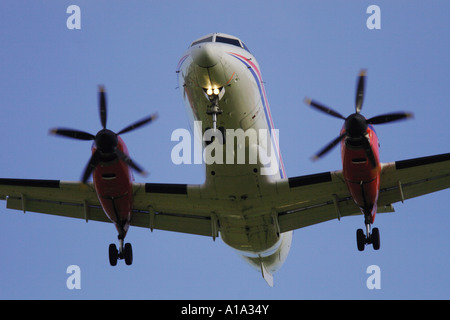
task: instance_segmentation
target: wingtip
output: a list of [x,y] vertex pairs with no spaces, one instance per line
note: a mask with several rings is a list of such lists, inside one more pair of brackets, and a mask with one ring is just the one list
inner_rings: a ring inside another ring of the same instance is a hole
[[305,96],[304,103],[309,106],[310,104],[311,106],[312,99],[311,99],[307,97],[306,98]]

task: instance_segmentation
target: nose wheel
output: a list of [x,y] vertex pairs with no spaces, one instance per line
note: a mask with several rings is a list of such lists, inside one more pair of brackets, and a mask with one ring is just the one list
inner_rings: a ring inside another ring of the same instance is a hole
[[125,243],[127,244],[123,245],[123,239],[119,239],[120,243],[119,250],[117,249],[116,245],[112,243],[112,244],[109,245],[109,261],[111,266],[116,266],[117,264],[118,259],[123,260],[125,260],[126,265],[131,265],[133,260],[133,258],[132,247],[130,243]]
[[371,226],[370,224],[366,224],[366,235],[362,229],[358,229],[356,233],[357,243],[357,247],[359,251],[364,251],[366,245],[368,245],[372,244],[374,250],[379,250],[380,246],[380,236],[379,229],[374,227],[370,233]]

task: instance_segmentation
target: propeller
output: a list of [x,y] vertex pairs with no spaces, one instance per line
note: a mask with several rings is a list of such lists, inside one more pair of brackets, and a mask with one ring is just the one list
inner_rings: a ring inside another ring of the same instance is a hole
[[106,128],[107,124],[107,107],[105,90],[103,86],[99,86],[99,110],[102,129],[95,135],[85,132],[77,130],[65,128],[56,128],[50,130],[50,134],[57,135],[74,139],[87,141],[91,140],[95,141],[97,148],[96,150],[92,155],[83,173],[82,182],[85,184],[95,168],[100,162],[113,160],[118,158],[124,162],[130,167],[142,175],[146,175],[148,173],[140,167],[129,157],[123,152],[117,148],[118,144],[118,135],[132,131],[150,123],[157,118],[157,113],[144,118],[128,126],[117,133],[114,132]]
[[339,119],[345,120],[344,130],[343,133],[332,141],[317,153],[313,158],[313,160],[319,159],[331,150],[345,138],[347,137],[352,139],[355,143],[360,145],[364,149],[369,160],[374,167],[376,162],[371,146],[370,148],[370,142],[366,136],[368,125],[374,125],[392,122],[414,117],[412,113],[404,112],[396,112],[377,116],[367,119],[360,113],[362,109],[365,90],[366,74],[366,70],[361,70],[358,78],[356,91],[355,108],[355,112],[347,117],[345,117],[338,112],[316,101],[306,98],[305,99],[306,104],[322,112]]

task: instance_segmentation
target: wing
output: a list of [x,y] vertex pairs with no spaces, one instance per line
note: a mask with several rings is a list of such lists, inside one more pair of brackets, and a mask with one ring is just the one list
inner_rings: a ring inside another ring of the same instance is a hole
[[100,221],[109,221],[102,210],[92,185],[87,185],[77,182],[67,182],[56,180],[5,179],[0,179],[0,200],[6,200],[7,208],[11,209],[22,210],[24,213],[28,211],[84,219],[87,221],[90,219]]
[[383,165],[381,179],[380,194],[378,204],[385,204],[397,202],[420,196],[426,194],[445,189],[450,187],[450,153],[445,154],[393,162]]
[[132,225],[154,229],[187,233],[208,236],[212,236],[214,240],[218,235],[218,229],[214,218],[211,213],[210,202],[202,198],[201,189],[202,185],[172,184],[148,183],[144,184],[134,184],[134,211]]
[[[283,232],[350,215],[361,214],[359,209],[354,203],[348,191],[341,171],[335,171],[306,176],[290,178],[286,181],[279,183],[279,190],[283,190],[279,196],[280,200],[275,203],[278,214],[280,231]],[[445,189],[450,187],[450,154],[443,154],[434,156],[412,159],[382,164],[380,193],[378,201],[378,213],[393,212],[393,203]]]
[[[272,184],[268,193],[251,203],[255,208],[255,213],[277,215],[280,233],[347,216],[360,214],[360,210],[354,203],[348,191],[341,171],[334,171],[279,180]],[[219,207],[224,210],[230,206],[230,200],[213,198],[206,193],[204,185],[145,183],[133,184],[134,204],[132,225],[141,227],[208,236],[214,238],[218,236],[220,227],[220,220],[215,213]],[[85,185],[80,182],[71,182],[54,180],[0,179],[0,200],[6,200],[8,209],[36,212],[95,221],[111,222],[103,212],[92,184]],[[399,161],[382,165],[381,186],[377,212],[392,212],[394,203],[450,187],[450,153],[436,156]]]
[[[35,212],[74,218],[106,222],[111,222],[104,213],[92,184],[84,184],[80,182],[72,182],[53,180],[7,179],[0,179],[0,200],[6,200],[7,208],[19,210],[26,212]],[[210,236],[216,237],[217,231],[213,234],[212,220],[211,215],[203,214],[198,210],[200,206],[198,197],[200,186],[181,184],[137,184],[133,185],[134,199],[134,205],[132,225],[142,227]]]

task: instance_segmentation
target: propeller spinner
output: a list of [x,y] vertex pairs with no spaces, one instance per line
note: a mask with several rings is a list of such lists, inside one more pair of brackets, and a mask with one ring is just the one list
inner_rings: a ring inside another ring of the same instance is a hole
[[332,141],[317,153],[312,159],[316,160],[320,158],[331,150],[343,139],[347,137],[360,141],[371,163],[375,166],[375,159],[372,150],[370,146],[370,142],[366,136],[366,133],[368,125],[374,125],[392,122],[413,117],[413,113],[401,112],[391,113],[377,116],[367,119],[360,114],[363,104],[365,88],[366,72],[365,70],[361,70],[358,78],[355,103],[355,112],[347,117],[345,117],[338,112],[316,101],[306,98],[305,103],[320,111],[339,119],[345,120],[344,130],[343,133]]
[[129,132],[148,124],[157,118],[157,113],[144,118],[128,126],[117,133],[114,132],[106,128],[107,122],[107,111],[105,90],[103,86],[99,86],[99,110],[102,129],[95,136],[89,133],[77,130],[64,128],[57,128],[49,130],[51,134],[62,136],[74,139],[87,141],[91,140],[95,141],[97,148],[95,152],[92,155],[83,173],[82,182],[86,183],[96,166],[103,161],[110,161],[118,158],[140,174],[147,175],[146,171],[141,168],[135,163],[123,152],[117,148],[118,144],[118,135]]

